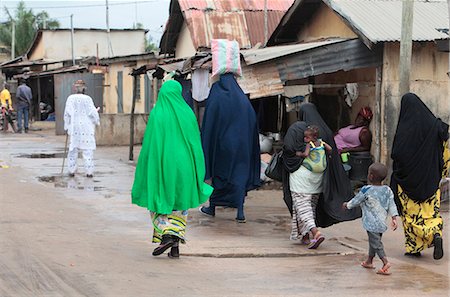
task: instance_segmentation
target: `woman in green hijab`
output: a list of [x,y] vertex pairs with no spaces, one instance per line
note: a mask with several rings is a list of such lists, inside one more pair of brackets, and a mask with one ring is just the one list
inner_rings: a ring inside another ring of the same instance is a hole
[[153,242],[161,243],[153,252],[154,256],[160,255],[170,247],[169,257],[179,257],[178,242],[185,242],[185,232],[188,209],[197,207],[208,199],[214,189],[204,182],[205,172],[205,164],[198,125],[194,113],[182,97],[182,85],[176,81],[170,80],[164,83],[160,90],[156,104],[151,112],[145,132],[143,143],[135,173],[135,178],[132,190],[132,203],[148,209],[151,213],[154,230],[153,235]]

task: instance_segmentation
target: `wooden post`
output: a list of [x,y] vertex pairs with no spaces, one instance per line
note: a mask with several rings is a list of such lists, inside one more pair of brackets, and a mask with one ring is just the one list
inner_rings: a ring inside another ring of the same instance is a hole
[[399,88],[399,96],[402,96],[410,91],[410,76],[411,66],[412,44],[413,17],[414,5],[414,1],[408,0],[402,0],[402,25],[400,47],[400,53],[399,76],[400,83]]
[[374,122],[375,138],[374,136],[375,151],[374,153],[376,162],[381,162],[383,151],[382,147],[383,129],[385,129],[384,125],[384,121],[382,119],[384,114],[384,110],[383,106],[384,100],[382,103],[382,66],[378,66],[376,69],[375,93],[375,115]]
[[134,158],[133,150],[134,148],[134,125],[135,113],[135,109],[137,94],[137,79],[140,79],[140,75],[133,75],[133,95],[131,112],[130,119],[130,136],[129,155],[129,159],[131,162]]
[[38,73],[37,79],[38,97],[37,107],[35,111],[35,115],[36,121],[40,121],[41,120],[40,107],[40,102],[42,101],[42,97],[41,84],[40,76]]

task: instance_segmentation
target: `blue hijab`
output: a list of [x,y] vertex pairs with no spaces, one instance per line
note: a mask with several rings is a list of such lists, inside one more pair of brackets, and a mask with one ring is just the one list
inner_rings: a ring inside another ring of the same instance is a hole
[[[221,76],[219,81],[215,82],[210,91],[206,106],[201,133],[206,165],[206,179],[212,179],[212,184],[215,190],[223,190],[229,188],[238,188],[245,192],[257,188],[260,184],[260,152],[256,114],[248,98],[237,83],[233,74],[228,73]],[[229,201],[231,206],[237,206],[238,201]],[[226,198],[232,200],[235,198]]]

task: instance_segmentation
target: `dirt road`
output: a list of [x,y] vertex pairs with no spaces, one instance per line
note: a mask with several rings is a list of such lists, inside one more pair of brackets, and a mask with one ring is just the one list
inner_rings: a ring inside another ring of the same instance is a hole
[[[63,138],[37,132],[29,135],[0,135],[0,165],[5,164],[11,167],[0,169],[0,296],[267,296],[448,296],[449,289],[448,252],[442,261],[432,261],[432,250],[427,251],[421,260],[404,258],[402,249],[403,231],[388,232],[384,238],[387,253],[393,263],[392,276],[377,276],[374,271],[361,268],[359,264],[366,252],[367,240],[360,221],[343,223],[324,230],[327,239],[318,251],[311,251],[289,241],[289,216],[282,202],[280,191],[253,191],[246,203],[248,224],[236,224],[233,220],[235,213],[231,209],[219,210],[215,219],[204,218],[192,209],[189,223],[188,244],[182,247],[180,260],[172,260],[165,255],[153,257],[148,212],[130,204],[129,191],[132,183],[134,167],[125,160],[126,148],[99,148],[96,153],[97,173],[92,181],[80,175],[73,179],[57,177],[62,161]],[[31,154],[41,154],[39,158],[31,158]],[[448,223],[448,209],[444,215]]]

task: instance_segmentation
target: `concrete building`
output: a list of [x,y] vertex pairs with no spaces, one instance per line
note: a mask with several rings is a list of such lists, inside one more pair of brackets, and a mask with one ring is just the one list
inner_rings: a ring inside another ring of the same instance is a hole
[[[75,58],[86,57],[96,57],[103,58],[115,56],[121,56],[144,53],[145,51],[145,38],[146,30],[142,29],[110,29],[109,37],[111,44],[111,51],[108,50],[108,32],[103,29],[86,29],[76,28],[74,31],[73,41],[74,47],[74,54]],[[44,29],[38,31],[32,45],[26,54],[27,59],[32,61],[41,59],[48,60],[72,60],[71,29]]]

